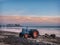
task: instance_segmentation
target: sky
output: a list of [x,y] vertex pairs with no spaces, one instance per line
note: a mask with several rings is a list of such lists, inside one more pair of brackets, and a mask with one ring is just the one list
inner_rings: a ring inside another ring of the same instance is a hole
[[17,16],[15,15],[22,16],[28,16],[35,17],[48,16],[54,16],[52,17],[58,16],[59,18],[60,14],[60,2],[59,4],[60,0],[0,0],[0,16]]
[[27,25],[27,24],[30,25],[60,25],[60,0],[0,0],[0,24],[3,23],[3,24],[6,23],[17,23]]

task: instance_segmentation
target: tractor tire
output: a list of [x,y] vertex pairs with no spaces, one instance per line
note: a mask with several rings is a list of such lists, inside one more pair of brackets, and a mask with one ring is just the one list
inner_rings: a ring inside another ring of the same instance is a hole
[[20,32],[19,37],[23,37],[22,32],[21,34]]
[[39,32],[36,30],[34,30],[34,32],[33,30],[31,34],[32,38],[36,38],[35,39],[39,36]]
[[23,38],[24,36],[24,38],[28,38],[29,35],[28,34],[24,34]]

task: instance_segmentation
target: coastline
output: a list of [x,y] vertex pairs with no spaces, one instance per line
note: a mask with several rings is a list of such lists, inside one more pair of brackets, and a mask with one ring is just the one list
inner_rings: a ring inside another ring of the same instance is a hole
[[[45,28],[39,28],[41,29],[36,29],[38,30],[40,35],[48,34],[51,35],[49,34],[54,34],[58,37],[60,37],[60,30],[54,29],[47,28],[49,29]],[[15,28],[11,29],[13,28],[0,28],[1,31],[6,31],[11,32],[20,33],[22,30],[22,28],[13,29]]]

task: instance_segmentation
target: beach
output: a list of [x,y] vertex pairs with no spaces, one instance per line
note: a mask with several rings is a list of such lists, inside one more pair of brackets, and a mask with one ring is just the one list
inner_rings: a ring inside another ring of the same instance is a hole
[[60,0],[0,0],[0,45],[60,45]]
[[19,33],[7,31],[0,31],[0,45],[60,45],[60,37],[56,37],[55,39],[51,38],[46,38],[41,35],[41,36],[36,39],[28,38],[29,39],[21,38],[19,37]]

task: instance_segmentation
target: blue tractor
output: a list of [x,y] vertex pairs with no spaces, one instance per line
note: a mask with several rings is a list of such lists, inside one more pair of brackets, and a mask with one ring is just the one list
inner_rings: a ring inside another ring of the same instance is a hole
[[19,37],[30,38],[30,37],[35,38],[37,38],[39,35],[39,33],[37,29],[31,29],[25,28],[27,29],[22,28],[22,32],[19,33]]

